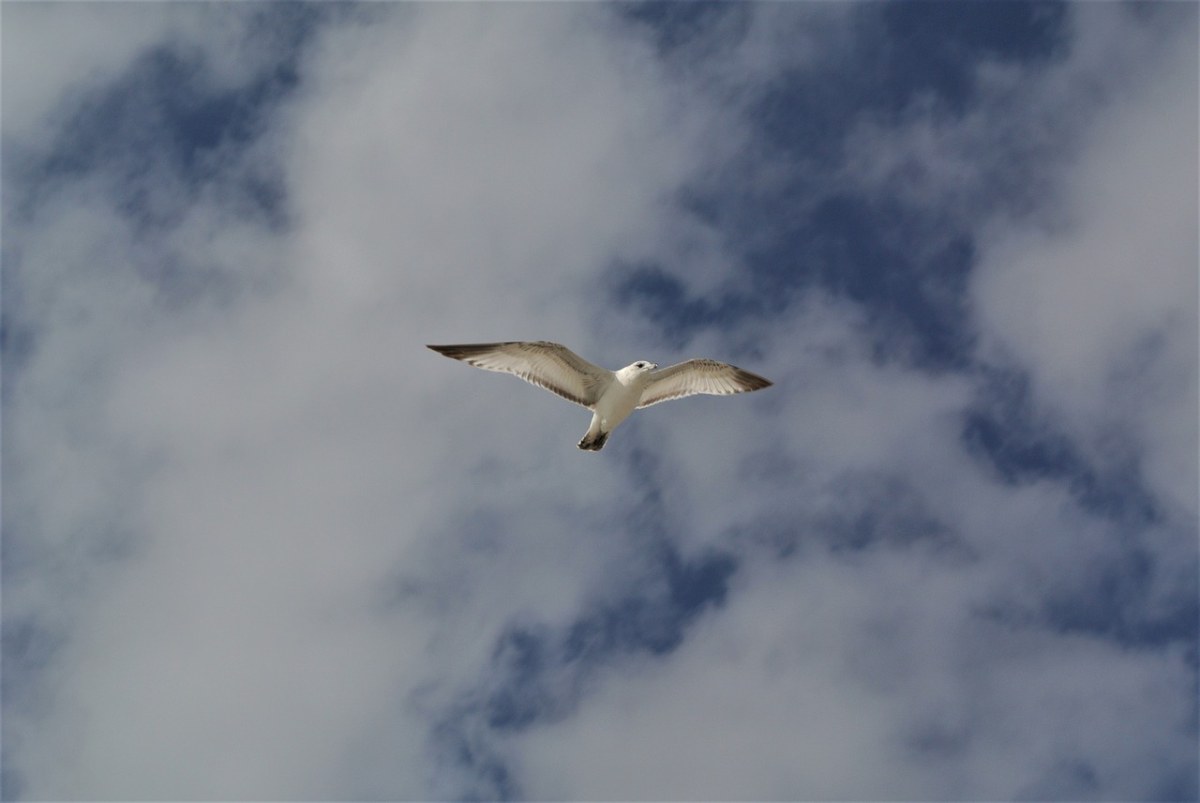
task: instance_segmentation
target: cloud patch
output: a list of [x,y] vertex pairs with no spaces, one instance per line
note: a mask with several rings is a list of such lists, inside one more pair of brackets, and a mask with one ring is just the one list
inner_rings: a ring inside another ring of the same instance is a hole
[[[1038,798],[1189,799],[1196,793],[1196,59],[1194,7],[832,8],[783,4],[699,12],[664,6],[382,6],[298,14],[281,6],[209,10],[11,7],[5,12],[3,796],[11,798]],[[573,448],[585,412],[510,379],[454,369],[423,343],[552,337],[605,366],[711,355],[770,376],[776,387],[747,399],[684,399],[640,414],[597,460]],[[87,29],[109,44],[23,74],[9,71],[12,53],[35,68],[44,49],[7,48]],[[880,85],[840,54],[875,52],[883,40],[897,75]],[[900,34],[920,22],[960,45],[920,54]],[[281,32],[260,52],[248,44],[266,29]],[[1037,32],[1032,49],[1004,31]]]

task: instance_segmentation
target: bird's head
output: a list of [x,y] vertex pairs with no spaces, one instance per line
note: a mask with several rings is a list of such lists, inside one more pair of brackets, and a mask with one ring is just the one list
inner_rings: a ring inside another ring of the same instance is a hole
[[643,360],[639,360],[621,369],[620,373],[629,378],[636,378],[650,373],[658,368],[658,364]]

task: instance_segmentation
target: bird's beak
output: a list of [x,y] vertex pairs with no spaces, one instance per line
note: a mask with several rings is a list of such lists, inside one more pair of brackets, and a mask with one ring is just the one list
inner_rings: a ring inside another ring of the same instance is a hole
[[650,364],[652,365],[652,369],[658,369],[658,364]]

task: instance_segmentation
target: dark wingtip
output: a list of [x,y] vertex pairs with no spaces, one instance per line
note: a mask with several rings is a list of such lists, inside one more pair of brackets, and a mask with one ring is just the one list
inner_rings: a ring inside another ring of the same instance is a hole
[[491,343],[487,344],[469,344],[435,345],[427,344],[427,348],[445,356],[455,359],[461,359],[477,355],[483,352],[492,350],[498,346],[505,345],[501,343]]
[[748,371],[739,368],[737,372],[737,379],[747,386],[747,391],[753,391],[762,389],[773,385],[773,382],[763,377]]

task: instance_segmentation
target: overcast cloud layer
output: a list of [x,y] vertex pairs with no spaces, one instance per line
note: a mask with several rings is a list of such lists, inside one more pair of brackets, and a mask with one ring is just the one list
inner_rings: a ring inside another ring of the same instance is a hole
[[[1033,6],[1022,4],[306,4],[8,4],[3,5],[3,794],[6,799],[1197,799],[1197,776],[1197,8],[1191,4]],[[773,378],[774,388],[738,399],[691,398],[637,414],[597,456],[575,449],[588,414],[525,384],[444,361],[424,343],[551,338],[606,366],[713,356]]]

